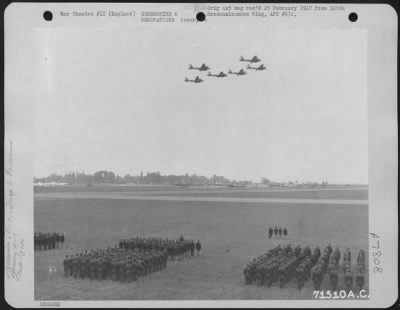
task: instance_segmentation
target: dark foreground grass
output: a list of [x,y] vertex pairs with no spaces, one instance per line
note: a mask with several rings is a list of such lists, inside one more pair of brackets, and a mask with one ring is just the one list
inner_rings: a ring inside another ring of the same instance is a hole
[[[243,276],[243,268],[249,260],[279,243],[286,243],[325,247],[328,243],[340,247],[342,252],[347,246],[351,249],[354,262],[359,249],[368,250],[368,208],[363,205],[329,205],[277,204],[269,203],[263,204],[216,202],[154,201],[98,199],[65,199],[43,200],[36,199],[35,204],[35,231],[65,231],[67,240],[63,249],[35,253],[35,299],[136,300],[155,299],[159,300],[178,299],[312,299],[312,284],[309,280],[300,292],[296,287],[296,282],[292,281],[282,290],[275,284],[270,288],[244,285]],[[188,238],[200,239],[204,249],[199,257],[194,257],[181,262],[169,262],[167,269],[145,278],[142,282],[128,284],[109,281],[98,281],[67,279],[63,278],[62,263],[64,255],[74,253],[80,249],[113,246],[119,239],[138,235],[157,236],[176,238],[181,234]],[[290,233],[286,240],[268,240],[267,229],[274,224],[287,227]],[[326,276],[322,289],[330,289]],[[341,278],[339,289],[344,286]]]

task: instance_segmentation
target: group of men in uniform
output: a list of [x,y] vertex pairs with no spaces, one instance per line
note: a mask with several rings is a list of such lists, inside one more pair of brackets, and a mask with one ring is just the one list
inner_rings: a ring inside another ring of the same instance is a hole
[[296,277],[298,283],[298,287],[300,290],[303,286],[306,280],[308,280],[310,276],[311,270],[316,263],[320,257],[321,253],[320,248],[317,246],[313,251],[312,255],[310,250],[306,252],[304,257],[300,262],[295,271]]
[[[311,252],[309,245],[302,249],[299,245],[294,248],[289,244],[284,247],[277,246],[248,263],[244,270],[245,283],[270,286],[274,281],[279,280],[281,288],[295,275],[300,290],[303,287],[306,280],[310,278],[313,282],[315,290],[319,290],[325,273],[329,272],[329,280],[332,291],[336,290],[339,278],[338,271],[341,254],[339,248],[333,250],[330,244],[325,248],[322,254],[318,246]],[[351,289],[353,281],[353,275],[351,271],[351,254],[349,249],[345,249],[343,261],[344,275],[344,282],[346,289]],[[364,283],[365,257],[365,252],[361,249],[357,258],[356,282],[361,290]]]
[[199,239],[196,243],[192,240],[185,240],[182,235],[178,240],[172,240],[163,238],[153,237],[137,237],[129,239],[123,239],[119,241],[119,247],[125,249],[130,249],[149,250],[153,249],[158,250],[166,250],[169,258],[172,260],[183,260],[185,257],[194,256],[196,250],[198,256],[202,247]]
[[311,256],[311,250],[309,246],[302,249],[299,245],[294,248],[289,244],[283,248],[279,245],[260,256],[254,259],[248,264],[244,270],[245,284],[253,284],[270,286],[274,281],[279,280],[280,284],[281,288],[294,276],[297,270],[297,274],[301,273],[302,271],[296,269],[297,267],[306,257]]
[[65,277],[71,277],[84,279],[87,278],[91,280],[110,280],[124,282],[131,282],[142,278],[151,273],[159,271],[167,267],[167,263],[168,255],[166,250],[162,250],[148,249],[144,250],[136,249],[128,249],[120,248],[116,245],[114,248],[100,249],[82,252],[71,256],[66,256],[64,260],[64,273]]
[[277,237],[281,238],[282,236],[286,237],[288,233],[288,229],[287,231],[286,227],[282,229],[283,228],[275,226],[274,228],[270,227],[268,231],[269,239],[273,238],[274,236]]
[[110,280],[124,282],[132,282],[144,277],[149,274],[166,268],[168,259],[174,260],[177,259],[181,260],[188,256],[194,256],[195,249],[199,255],[201,248],[200,241],[186,240],[182,237],[177,240],[172,240],[153,237],[148,238],[140,237],[129,239],[123,239],[113,248],[91,250],[78,253],[70,256],[66,256],[63,263],[65,277],[71,277],[85,279]]
[[37,250],[48,250],[58,248],[63,246],[65,239],[65,234],[63,233],[58,232],[46,233],[35,232],[34,237],[34,249]]

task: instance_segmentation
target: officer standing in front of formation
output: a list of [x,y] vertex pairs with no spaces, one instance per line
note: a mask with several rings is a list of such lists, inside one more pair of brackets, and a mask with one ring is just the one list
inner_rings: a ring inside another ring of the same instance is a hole
[[268,231],[269,235],[269,239],[271,239],[273,235],[273,229],[271,226]]
[[197,256],[199,256],[200,251],[202,247],[200,242],[199,239],[196,243],[196,246]]
[[62,233],[60,239],[61,245],[63,248],[63,246],[65,239],[65,233]]

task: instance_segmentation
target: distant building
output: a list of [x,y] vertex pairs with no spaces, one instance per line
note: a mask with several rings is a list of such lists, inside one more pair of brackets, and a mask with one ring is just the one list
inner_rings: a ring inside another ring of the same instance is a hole
[[110,171],[106,171],[102,170],[103,171],[97,171],[94,175],[94,183],[114,183],[116,178],[114,173]]

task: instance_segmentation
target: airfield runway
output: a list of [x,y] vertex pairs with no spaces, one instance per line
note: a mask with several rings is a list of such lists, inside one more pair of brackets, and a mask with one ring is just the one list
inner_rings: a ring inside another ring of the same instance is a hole
[[[270,288],[244,285],[243,269],[248,261],[278,244],[307,245],[324,247],[329,243],[340,248],[342,253],[347,246],[352,250],[353,263],[360,248],[368,251],[368,191],[364,189],[349,189],[328,191],[281,191],[278,196],[270,197],[271,191],[260,190],[251,192],[232,189],[206,191],[158,190],[154,188],[145,192],[113,192],[112,188],[99,192],[90,191],[35,193],[35,231],[55,231],[66,232],[66,242],[63,249],[35,252],[35,299],[133,300],[210,299],[311,299],[313,289],[310,280],[300,292],[293,279],[281,290],[275,282]],[[140,235],[176,238],[181,234],[188,238],[202,241],[204,249],[199,257],[190,258],[182,262],[168,262],[167,270],[148,276],[140,283],[118,283],[110,281],[96,281],[69,279],[63,278],[62,263],[64,256],[74,253],[80,249],[101,248],[114,245],[119,239]],[[289,234],[286,239],[268,239],[267,229],[274,225],[287,227]],[[323,288],[328,289],[328,282],[324,280]]]

